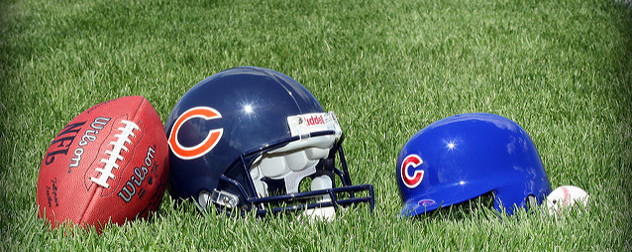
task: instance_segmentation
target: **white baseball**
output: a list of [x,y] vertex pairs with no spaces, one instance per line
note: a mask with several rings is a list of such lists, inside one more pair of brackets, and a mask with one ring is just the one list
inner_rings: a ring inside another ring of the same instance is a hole
[[561,186],[552,191],[547,197],[547,206],[550,215],[560,214],[565,209],[570,209],[576,202],[581,203],[586,207],[589,197],[589,195],[582,189],[578,187],[570,185],[564,185],[566,186]]

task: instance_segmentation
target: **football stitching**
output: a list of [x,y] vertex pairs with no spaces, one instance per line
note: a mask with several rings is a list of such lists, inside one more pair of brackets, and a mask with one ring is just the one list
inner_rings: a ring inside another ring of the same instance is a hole
[[99,161],[105,164],[104,168],[95,168],[95,170],[102,174],[97,178],[91,176],[90,180],[99,185],[106,188],[109,188],[108,179],[114,179],[115,177],[111,170],[115,168],[118,169],[120,168],[116,162],[119,160],[124,161],[124,157],[121,155],[121,151],[129,152],[129,149],[124,145],[133,143],[130,138],[137,136],[132,132],[135,130],[139,131],[140,129],[137,124],[131,121],[125,120],[120,121],[125,124],[125,127],[119,127],[118,130],[122,132],[113,136],[117,138],[117,142],[110,142],[109,144],[113,145],[113,149],[110,151],[106,149],[105,154],[110,156],[106,159],[102,159]]

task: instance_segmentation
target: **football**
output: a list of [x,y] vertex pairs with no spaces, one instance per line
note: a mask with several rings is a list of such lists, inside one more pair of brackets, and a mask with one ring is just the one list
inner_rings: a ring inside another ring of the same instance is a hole
[[119,224],[138,218],[145,218],[159,207],[167,184],[168,168],[168,149],[165,131],[159,116],[148,100],[140,96],[127,96],[98,104],[86,110],[73,119],[54,137],[41,162],[36,193],[39,217],[50,221],[52,228],[58,227],[62,223],[67,222],[74,226],[94,226],[99,232],[107,222]]

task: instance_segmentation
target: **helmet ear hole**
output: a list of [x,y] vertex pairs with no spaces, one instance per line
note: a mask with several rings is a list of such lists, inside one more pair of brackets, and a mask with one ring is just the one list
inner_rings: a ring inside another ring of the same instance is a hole
[[535,209],[538,205],[537,198],[532,194],[531,194],[527,196],[525,200],[525,205],[529,211],[530,208],[531,209]]
[[307,176],[300,181],[299,186],[299,192],[305,192],[310,191],[312,179],[311,176]]

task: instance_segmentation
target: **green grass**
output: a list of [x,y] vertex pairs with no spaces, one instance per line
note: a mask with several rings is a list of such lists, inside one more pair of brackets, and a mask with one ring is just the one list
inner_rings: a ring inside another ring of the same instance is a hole
[[[599,251],[632,249],[631,209],[632,177],[632,12],[629,1],[570,0],[536,1],[521,0],[477,1],[193,1],[80,1],[2,0],[0,10],[0,250],[183,250],[275,250],[415,251],[420,250],[496,250]],[[311,90],[327,110],[335,111],[346,134],[345,150],[354,182],[375,185],[376,209],[371,215],[366,208],[348,211],[331,223],[309,223],[298,221],[291,215],[266,218],[229,218],[212,214],[200,215],[193,206],[176,207],[168,195],[153,219],[109,227],[101,235],[88,231],[51,230],[37,216],[35,197],[39,165],[52,138],[71,119],[94,104],[120,96],[144,95],[155,107],[164,121],[179,97],[198,81],[221,70],[242,65],[264,66],[290,75]],[[587,211],[574,211],[557,220],[539,212],[501,220],[483,205],[469,204],[404,221],[396,216],[401,206],[395,178],[395,165],[398,152],[409,137],[427,125],[444,117],[467,112],[487,112],[503,115],[521,124],[535,141],[553,187],[570,184],[585,188],[592,196]]]

